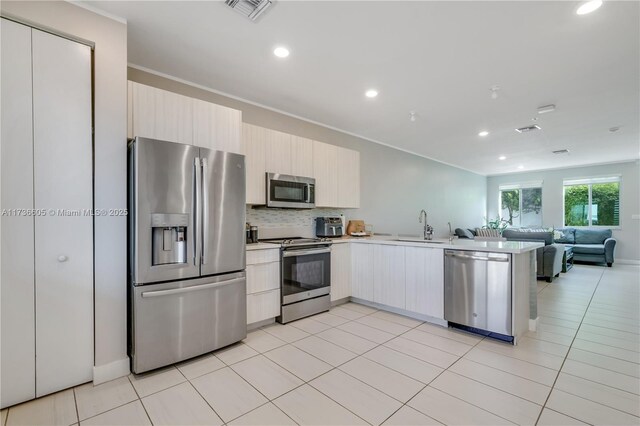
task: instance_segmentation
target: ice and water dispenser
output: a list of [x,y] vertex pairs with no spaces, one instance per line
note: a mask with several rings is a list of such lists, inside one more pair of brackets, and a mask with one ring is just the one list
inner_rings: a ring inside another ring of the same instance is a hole
[[152,238],[152,266],[171,264],[187,263],[187,233],[189,218],[188,214],[151,214]]

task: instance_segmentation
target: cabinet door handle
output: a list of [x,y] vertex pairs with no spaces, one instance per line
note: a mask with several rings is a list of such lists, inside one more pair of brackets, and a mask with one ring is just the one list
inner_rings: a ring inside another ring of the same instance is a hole
[[59,255],[57,259],[59,263],[66,262],[68,259],[68,257],[64,255]]

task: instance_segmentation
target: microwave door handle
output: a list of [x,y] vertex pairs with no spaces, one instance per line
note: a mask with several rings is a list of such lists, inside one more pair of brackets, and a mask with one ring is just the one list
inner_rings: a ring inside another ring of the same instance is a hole
[[203,233],[202,238],[202,264],[207,264],[208,254],[208,239],[210,217],[209,212],[209,199],[208,176],[208,168],[207,159],[203,157],[202,162],[202,213],[203,217],[202,222],[202,229]]
[[201,217],[200,213],[201,207],[201,186],[202,182],[201,175],[201,162],[199,157],[194,158],[194,195],[193,212],[194,228],[192,233],[193,237],[192,239],[193,243],[194,256],[193,261],[196,266],[200,264],[200,256],[198,242],[201,238],[201,234],[199,232],[201,225],[200,221]]
[[305,201],[306,203],[310,203],[310,195],[311,193],[310,188],[310,184],[305,184],[304,189],[304,195]]

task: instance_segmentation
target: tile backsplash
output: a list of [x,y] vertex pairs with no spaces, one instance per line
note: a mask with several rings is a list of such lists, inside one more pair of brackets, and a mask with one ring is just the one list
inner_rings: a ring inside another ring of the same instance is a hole
[[306,236],[315,235],[315,218],[322,216],[339,216],[345,212],[340,209],[322,208],[298,210],[294,209],[277,209],[260,207],[254,208],[246,206],[246,221],[252,225],[256,225],[262,230],[276,228],[289,228],[304,229]]

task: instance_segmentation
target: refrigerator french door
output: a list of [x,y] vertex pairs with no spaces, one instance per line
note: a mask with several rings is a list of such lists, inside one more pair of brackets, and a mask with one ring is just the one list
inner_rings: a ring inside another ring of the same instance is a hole
[[203,354],[246,338],[246,289],[245,266],[245,179],[244,156],[187,145],[137,137],[129,145],[130,267],[129,344],[132,372],[139,373]]

